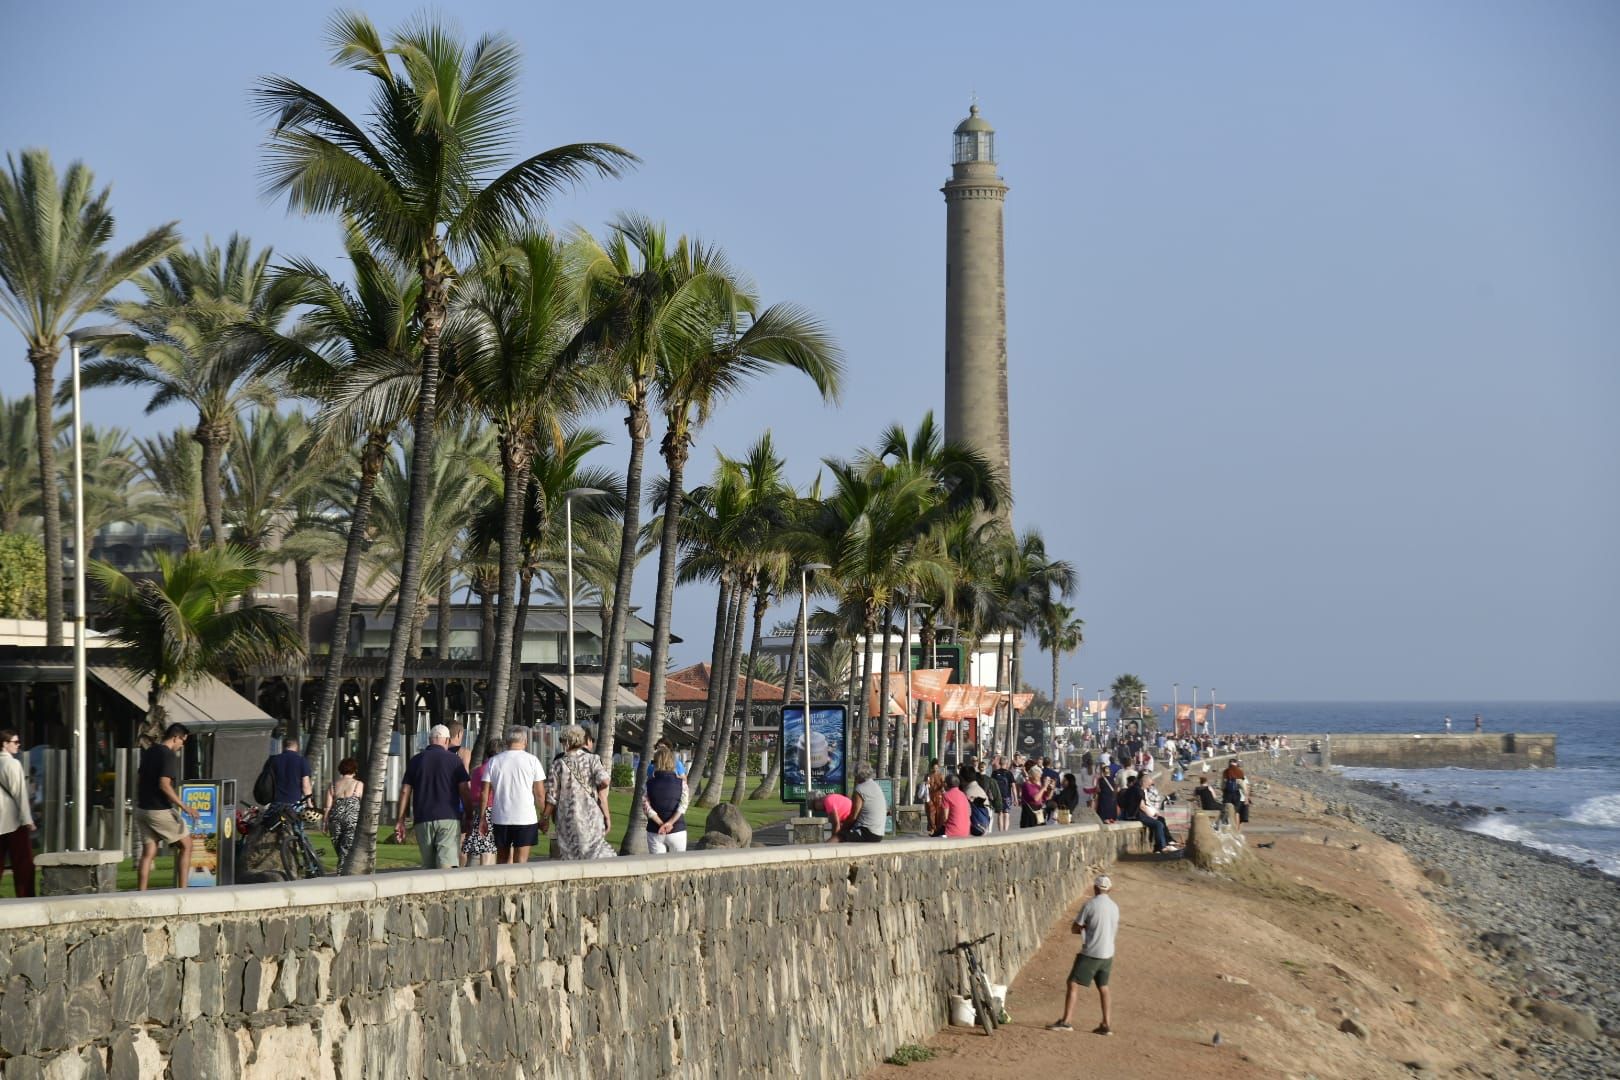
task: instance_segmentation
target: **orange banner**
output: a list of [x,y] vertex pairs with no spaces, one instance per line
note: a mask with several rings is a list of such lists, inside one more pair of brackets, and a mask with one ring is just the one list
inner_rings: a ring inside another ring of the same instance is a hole
[[912,672],[913,691],[917,700],[934,704],[943,704],[945,700],[945,693],[949,678],[952,673],[951,669],[919,669]]
[[1031,691],[1024,693],[1016,693],[1011,695],[1013,708],[1018,711],[1022,711],[1028,708],[1034,699],[1034,695]]

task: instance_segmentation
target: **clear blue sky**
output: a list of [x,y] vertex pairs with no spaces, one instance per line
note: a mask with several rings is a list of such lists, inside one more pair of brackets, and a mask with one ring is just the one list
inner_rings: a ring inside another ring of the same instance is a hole
[[[1080,568],[1088,642],[1062,675],[1092,688],[1130,669],[1167,700],[1171,681],[1221,687],[1221,698],[1620,698],[1620,136],[1620,7],[1608,1],[1502,2],[1317,4],[455,4],[466,31],[507,30],[526,50],[525,149],[590,138],[617,141],[646,159],[637,174],[560,200],[553,223],[597,226],[628,207],[722,244],[771,299],[794,299],[819,312],[846,346],[851,378],[843,407],[824,411],[797,377],[777,376],[718,414],[694,457],[698,472],[769,424],[799,477],[941,400],[944,202],[952,130],[976,88],[1010,186],[1006,222],[1016,515]],[[294,219],[259,197],[255,172],[262,129],[246,99],[255,75],[287,73],[356,107],[362,77],[327,67],[321,32],[330,7],[312,3],[111,5],[69,1],[7,6],[0,149],[46,145],[61,162],[81,157],[108,183],[126,232],[177,217],[191,239],[239,230],[286,253],[333,260],[340,250],[331,221]],[[93,418],[142,430],[183,421],[183,412],[147,420],[129,394],[94,394]],[[681,596],[682,659],[705,658],[712,597]],[[21,344],[15,339],[0,391],[27,389]],[[377,2],[365,8],[386,28],[418,8]]]

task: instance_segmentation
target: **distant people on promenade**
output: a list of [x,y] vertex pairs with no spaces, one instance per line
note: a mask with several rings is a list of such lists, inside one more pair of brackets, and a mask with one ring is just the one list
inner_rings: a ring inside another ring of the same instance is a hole
[[1474,717],[1474,729],[1476,733],[1483,733],[1483,724],[1482,715],[1476,713]]
[[1207,774],[1201,774],[1194,790],[1194,795],[1198,802],[1200,811],[1219,812],[1221,808],[1221,801],[1211,784]]
[[1081,804],[1081,795],[1077,780],[1073,773],[1063,773],[1061,784],[1053,799],[1057,824],[1072,824],[1074,814]]
[[945,810],[945,819],[943,835],[948,838],[964,838],[971,835],[971,804],[961,788],[960,776],[954,772],[946,776],[943,799]]
[[1446,715],[1443,720],[1443,731],[1446,733],[1450,733],[1452,729],[1452,721],[1450,716]]
[[826,842],[837,843],[842,841],[842,830],[845,824],[850,818],[853,802],[849,797],[837,792],[819,793],[810,800],[809,805],[812,810],[825,816],[829,824],[829,833]]
[[404,843],[406,817],[412,819],[423,868],[434,869],[456,868],[459,860],[461,807],[470,801],[469,776],[459,757],[449,751],[449,729],[444,725],[434,725],[429,732],[429,745],[408,761],[402,783],[394,833],[395,843]]
[[1011,827],[1011,811],[1015,778],[1002,755],[995,755],[990,779],[995,789],[994,796],[994,826],[996,831],[1008,831]]
[[357,834],[360,805],[366,784],[357,778],[358,764],[354,757],[345,757],[338,765],[338,777],[327,789],[323,811],[324,825],[336,852],[338,866],[342,866]]
[[1232,805],[1239,824],[1247,823],[1249,819],[1249,809],[1247,795],[1248,782],[1239,758],[1232,757],[1222,775],[1222,803]]
[[471,770],[472,766],[472,749],[464,744],[465,728],[462,722],[453,720],[446,726],[449,733],[449,741],[446,747],[461,760],[464,768]]
[[993,815],[993,797],[985,786],[988,781],[991,788],[995,787],[994,782],[986,779],[975,767],[965,767],[959,772],[962,782],[962,791],[970,806],[970,830],[973,835],[985,835],[992,831]]
[[151,869],[161,847],[167,845],[176,849],[176,885],[182,889],[188,885],[193,840],[185,817],[197,821],[199,812],[184,805],[178,791],[184,773],[180,752],[189,737],[189,729],[181,723],[172,723],[165,729],[162,739],[142,751],[137,770],[137,793],[134,819],[141,850],[137,866],[137,888],[144,892],[148,887]]
[[547,804],[546,773],[540,760],[529,751],[529,733],[526,727],[513,726],[508,729],[505,750],[490,760],[484,774],[479,806],[490,822],[496,864],[527,862],[541,830],[541,808]]
[[564,753],[556,762],[551,784],[546,795],[550,820],[557,825],[553,841],[563,859],[592,859],[612,857],[616,854],[606,840],[612,822],[608,796],[610,772],[599,756],[587,749],[589,735],[582,726],[572,725],[564,729],[562,737]]
[[1070,1033],[1081,990],[1091,984],[1097,987],[1101,1012],[1101,1023],[1093,1032],[1104,1036],[1112,1034],[1109,985],[1119,920],[1119,909],[1110,894],[1113,885],[1108,875],[1098,875],[1094,882],[1094,896],[1082,906],[1071,928],[1071,932],[1081,937],[1081,948],[1074,961],[1067,984],[1063,1015],[1047,1029]]
[[1096,793],[1093,807],[1102,823],[1112,823],[1118,820],[1119,812],[1117,799],[1118,791],[1112,768],[1111,754],[1103,753],[1094,778]]
[[653,773],[647,783],[643,803],[647,821],[648,848],[651,853],[684,852],[687,848],[687,831],[684,817],[690,801],[689,786],[671,746],[661,740],[654,752],[652,760]]
[[13,874],[15,895],[20,898],[35,897],[35,869],[33,855],[33,835],[35,831],[26,772],[21,761],[21,742],[19,733],[13,729],[0,729],[0,882],[9,863]]
[[274,804],[297,806],[312,793],[312,777],[307,758],[299,751],[300,743],[298,737],[286,737],[281,740],[281,752],[270,757],[267,763],[275,778]]
[[463,822],[463,835],[460,856],[460,865],[493,865],[496,861],[496,850],[489,810],[485,808],[483,796],[490,762],[504,751],[502,740],[491,736],[485,741],[483,758],[470,774],[467,814]]
[[1053,794],[1050,784],[1043,780],[1039,763],[1031,763],[1027,767],[1021,790],[1021,803],[1020,828],[1032,828],[1041,825],[1043,821],[1041,814],[1049,797]]
[[940,761],[932,758],[925,781],[924,795],[929,835],[937,836],[942,834],[945,810],[943,800],[945,774]]

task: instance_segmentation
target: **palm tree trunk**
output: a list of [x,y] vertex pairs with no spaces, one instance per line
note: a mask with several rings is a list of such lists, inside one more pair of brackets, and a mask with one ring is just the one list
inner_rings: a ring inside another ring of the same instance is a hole
[[[802,680],[798,669],[805,642],[802,623],[803,601],[801,597],[801,618],[795,620],[795,631],[782,686],[783,694],[782,703],[784,707],[792,700],[796,682]],[[780,777],[781,759],[785,749],[779,739],[771,771],[749,795],[750,800],[768,796]]]
[[519,595],[516,601],[513,642],[509,677],[511,690],[509,697],[511,705],[503,720],[512,722],[521,711],[522,644],[531,602],[534,570],[525,566],[519,573]]
[[598,751],[605,764],[612,766],[616,733],[616,717],[620,672],[625,651],[625,637],[634,572],[637,560],[640,528],[642,478],[646,443],[650,429],[644,381],[633,395],[625,421],[630,437],[630,455],[627,467],[621,545],[616,584],[613,591],[611,620],[605,629],[602,707],[604,723],[600,725]]
[[442,561],[442,575],[436,603],[437,626],[436,631],[436,658],[447,661],[450,657],[450,643],[453,626],[453,602],[454,586],[453,563],[450,552],[446,552]]
[[202,495],[206,516],[211,532],[211,544],[216,547],[223,547],[226,542],[223,518],[222,460],[225,448],[229,441],[230,427],[223,422],[200,419],[192,438],[201,446],[201,467]]
[[[679,526],[683,498],[684,468],[689,447],[673,432],[666,436],[666,460],[668,464],[668,484],[660,546],[648,698],[643,734],[642,761],[648,762],[662,734],[666,696],[666,670],[668,662],[674,587],[678,560]],[[630,817],[623,846],[625,851],[635,854],[646,852],[646,815],[643,803],[647,774],[646,768],[637,768]]]
[[[910,761],[908,765],[908,790],[904,801],[909,804],[914,801],[920,769],[924,730],[930,726],[927,722],[931,705],[919,711],[914,701],[911,706],[912,734],[910,742]],[[920,629],[919,638],[920,656],[926,659],[932,655],[934,632],[930,623],[925,619]]]
[[312,567],[309,559],[295,559],[294,563],[296,588],[296,624],[298,636],[306,657],[310,654],[311,648],[312,590]]
[[719,698],[723,683],[722,672],[727,644],[731,636],[731,620],[734,616],[734,584],[728,572],[722,574],[717,598],[716,621],[711,647],[711,658],[707,691],[701,721],[696,730],[697,739],[689,773],[693,778],[705,775],[715,728],[715,719],[719,711]]
[[59,349],[53,347],[29,347],[28,358],[34,370],[34,394],[40,486],[46,585],[46,645],[62,646],[64,614],[63,587],[64,571],[61,532],[61,506],[55,458],[53,405],[55,390],[54,370],[59,357]]
[[879,683],[878,717],[877,721],[879,736],[878,759],[877,769],[880,776],[890,776],[890,748],[891,720],[888,712],[891,684],[889,658],[890,654],[893,616],[893,608],[890,604],[884,609],[882,640],[882,666]]
[[440,342],[448,301],[450,281],[439,265],[441,254],[433,243],[419,265],[422,284],[417,303],[421,322],[421,370],[417,406],[414,418],[409,500],[399,579],[399,611],[391,635],[382,698],[375,716],[357,836],[341,871],[345,874],[370,873],[374,868],[378,825],[384,793],[388,752],[400,703],[400,688],[404,680],[409,632],[421,585],[424,537],[429,504],[432,498],[433,457],[440,364]]
[[751,573],[740,582],[736,592],[735,612],[720,697],[714,749],[706,779],[698,798],[698,804],[707,807],[717,805],[721,800],[731,739],[732,726],[737,704],[737,680],[741,665],[745,616],[748,600],[753,590],[754,577]]
[[167,691],[154,679],[149,690],[149,711],[142,727],[138,741],[142,749],[149,747],[160,740],[168,724],[166,705]]
[[323,778],[324,754],[334,726],[340,693],[354,597],[376,481],[380,472],[387,446],[386,435],[374,432],[368,438],[361,454],[361,472],[351,513],[344,559],[334,610],[334,620],[321,692],[308,745],[305,753],[316,779]]
[[1052,722],[1048,730],[1055,730],[1059,714],[1058,698],[1060,673],[1059,666],[1060,655],[1055,635],[1051,651],[1052,677],[1051,683],[1052,689]]
[[[859,683],[859,661],[852,639],[846,690],[847,698],[847,712],[851,736],[858,736],[859,732],[860,715],[857,705],[857,691]],[[851,764],[858,759],[855,752],[859,742],[845,748]]]
[[408,650],[408,658],[413,661],[422,659],[423,649],[423,633],[427,612],[427,608],[419,596],[411,615],[411,626]]
[[504,735],[510,708],[514,649],[513,636],[516,614],[513,595],[517,582],[524,510],[530,476],[530,458],[519,436],[506,430],[500,436],[503,476],[503,511],[499,571],[499,594],[501,598],[493,655],[490,662],[491,700],[489,735],[498,738]]
[[762,582],[758,588],[755,604],[752,636],[749,653],[751,661],[746,674],[742,706],[742,729],[740,738],[738,767],[730,799],[733,804],[740,804],[743,800],[746,781],[749,744],[749,731],[754,701],[754,686],[762,642],[764,617],[769,606],[770,590],[768,583]]

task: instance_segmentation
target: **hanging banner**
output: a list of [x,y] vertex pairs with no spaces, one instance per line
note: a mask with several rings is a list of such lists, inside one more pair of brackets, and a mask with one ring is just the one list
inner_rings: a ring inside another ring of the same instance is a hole
[[[848,709],[843,703],[812,703],[810,712],[809,751],[811,774],[809,788],[811,794],[842,792],[845,784],[848,737]],[[781,799],[790,803],[807,798],[803,763],[806,737],[803,703],[785,704],[780,711],[781,725],[780,745],[783,749],[781,776]]]
[[1034,697],[1033,692],[1025,692],[1011,694],[1013,708],[1020,712],[1027,709],[1033,701]]
[[912,673],[913,692],[918,700],[934,704],[943,704],[951,669],[919,669]]

